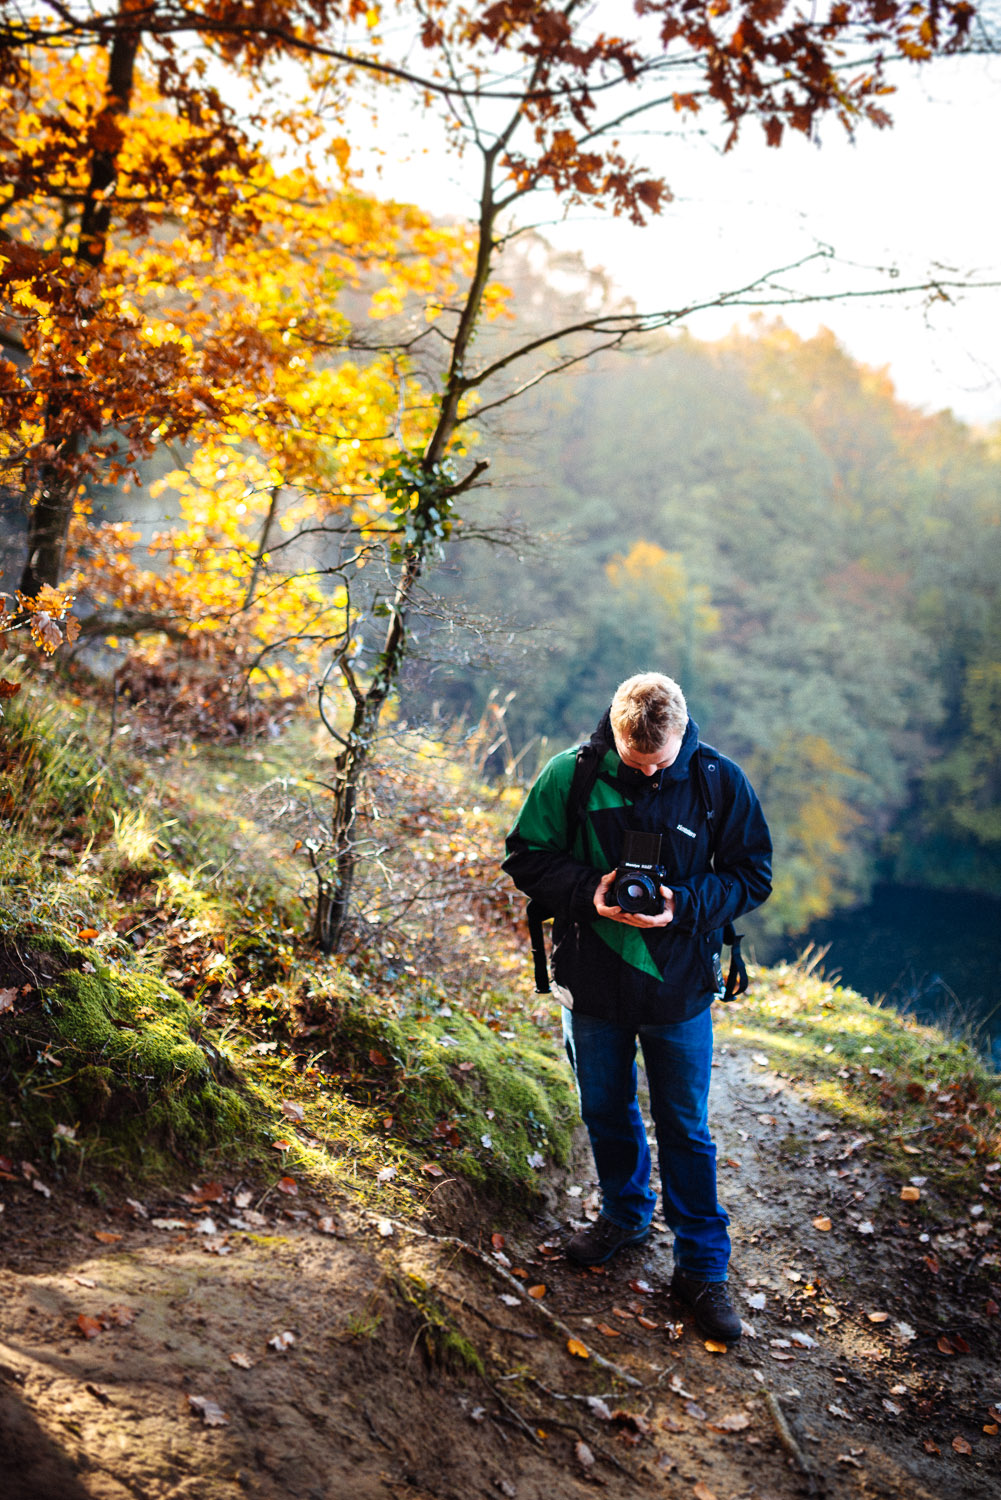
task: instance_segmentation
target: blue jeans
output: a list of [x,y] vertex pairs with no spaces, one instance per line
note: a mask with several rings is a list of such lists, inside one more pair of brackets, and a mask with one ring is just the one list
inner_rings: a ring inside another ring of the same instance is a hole
[[729,1258],[728,1216],[716,1197],[716,1151],[708,1130],[708,1102],[712,1055],[712,1022],[710,1008],[680,1024],[629,1027],[563,1009],[565,1047],[577,1080],[582,1117],[589,1133],[602,1194],[602,1215],[623,1228],[639,1231],[651,1223],[657,1199],[650,1186],[651,1156],[637,1097],[636,1041],[642,1046],[658,1148],[665,1219],[675,1235],[674,1256],[676,1267],[698,1279],[725,1280]]

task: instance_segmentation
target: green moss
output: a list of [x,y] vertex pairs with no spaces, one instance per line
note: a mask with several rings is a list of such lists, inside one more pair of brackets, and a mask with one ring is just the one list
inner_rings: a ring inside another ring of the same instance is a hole
[[417,1338],[430,1364],[452,1371],[469,1370],[481,1376],[485,1376],[485,1366],[477,1349],[456,1326],[432,1295],[425,1281],[419,1276],[408,1274],[394,1280],[395,1289],[403,1302],[419,1320]]
[[263,1133],[262,1111],[221,1075],[228,1071],[215,1050],[211,1055],[197,1039],[203,1027],[198,1011],[169,986],[153,976],[118,971],[62,935],[52,932],[13,932],[4,936],[4,961],[45,977],[25,1009],[9,1017],[0,1045],[6,1074],[15,1081],[0,1109],[0,1130],[7,1137],[16,1118],[20,1142],[27,1132],[40,1152],[51,1142],[56,1124],[72,1127],[80,1164],[176,1172],[178,1156],[190,1159],[223,1150],[252,1149]]
[[394,1134],[440,1158],[442,1165],[503,1198],[523,1197],[539,1180],[534,1162],[566,1164],[578,1115],[572,1080],[565,1062],[535,1045],[535,1034],[501,1036],[481,1021],[455,1010],[448,1016],[396,1017],[354,1001],[340,1009],[330,1041],[330,1061],[338,1068],[345,1087],[371,1107],[392,1114]]

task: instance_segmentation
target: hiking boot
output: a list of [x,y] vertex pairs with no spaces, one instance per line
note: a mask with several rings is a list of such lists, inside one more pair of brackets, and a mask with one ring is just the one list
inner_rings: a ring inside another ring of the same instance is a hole
[[741,1318],[732,1305],[727,1281],[703,1281],[675,1268],[670,1289],[671,1295],[692,1310],[697,1327],[711,1339],[727,1343],[735,1343],[740,1339],[742,1331]]
[[603,1264],[621,1249],[644,1242],[649,1236],[649,1225],[638,1229],[627,1229],[614,1223],[601,1215],[595,1223],[574,1234],[565,1246],[565,1252],[570,1259],[581,1265],[587,1266]]

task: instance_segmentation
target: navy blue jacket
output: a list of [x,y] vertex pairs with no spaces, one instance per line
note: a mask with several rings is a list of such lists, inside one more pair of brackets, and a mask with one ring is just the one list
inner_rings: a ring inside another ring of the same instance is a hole
[[[723,926],[766,901],[771,889],[771,841],[760,804],[746,776],[734,762],[699,745],[698,727],[690,718],[676,762],[651,778],[622,764],[617,755],[607,713],[592,739],[602,754],[600,770],[572,844],[568,847],[566,809],[577,756],[573,748],[553,758],[538,776],[508,838],[504,868],[522,891],[554,914],[552,977],[572,993],[575,1011],[632,1025],[676,1023],[700,1013],[722,990],[720,962]],[[675,892],[675,919],[664,928],[640,929],[597,916],[592,900],[601,877],[617,865],[625,830],[660,832],[667,885]],[[699,758],[708,754],[719,775],[700,776]],[[719,805],[708,814],[706,787],[719,786]]]

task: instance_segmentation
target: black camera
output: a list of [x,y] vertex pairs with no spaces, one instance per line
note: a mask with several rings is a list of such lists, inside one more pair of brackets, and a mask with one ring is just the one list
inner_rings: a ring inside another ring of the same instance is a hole
[[665,910],[665,902],[659,887],[667,882],[667,872],[660,863],[661,849],[661,834],[626,831],[615,877],[605,897],[606,905],[619,907],[624,913],[657,916]]

